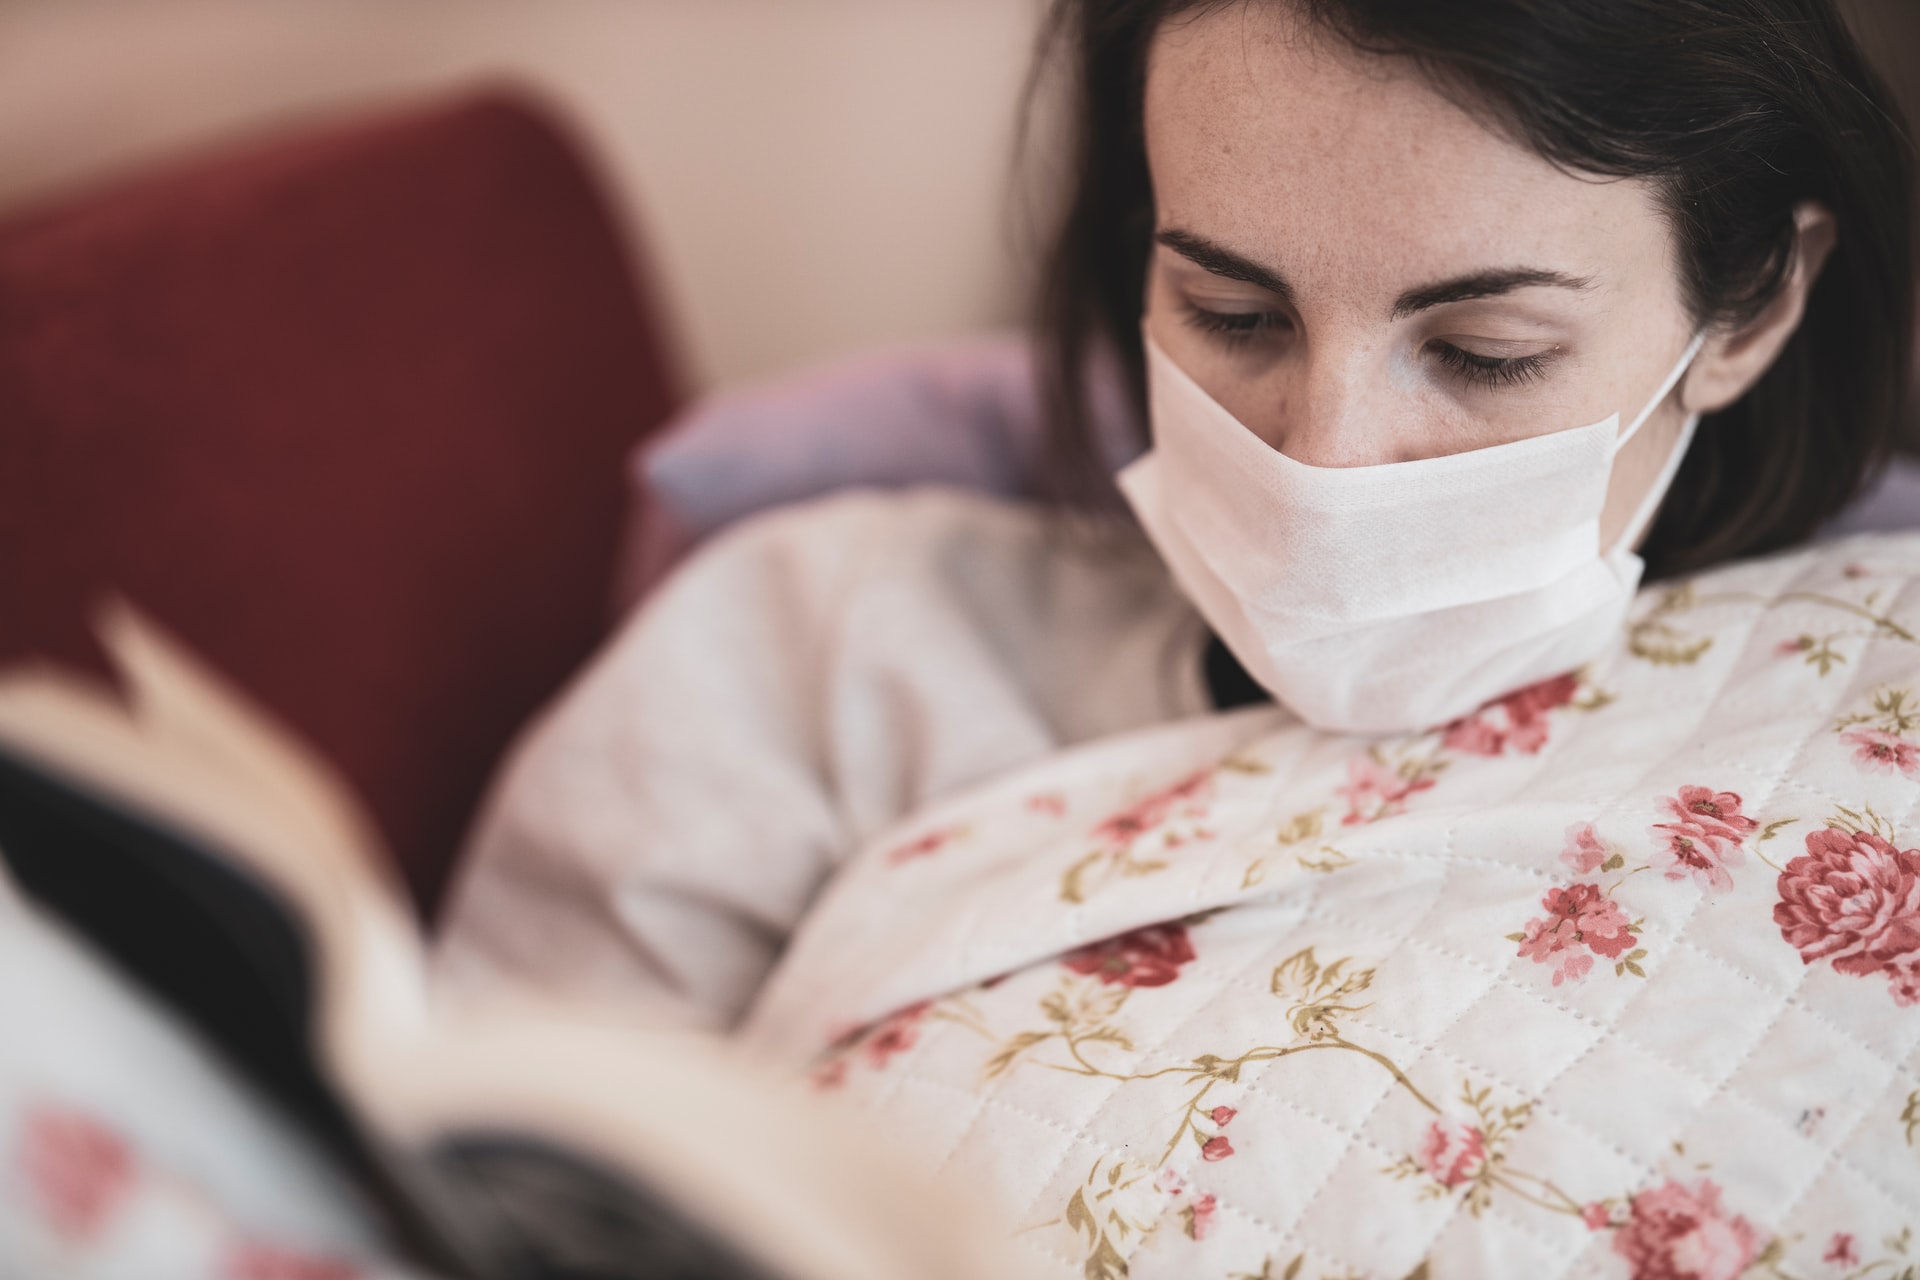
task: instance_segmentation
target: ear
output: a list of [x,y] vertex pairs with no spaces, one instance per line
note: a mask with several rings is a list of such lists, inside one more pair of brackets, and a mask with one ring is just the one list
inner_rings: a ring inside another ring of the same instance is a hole
[[1779,293],[1754,320],[1734,331],[1710,335],[1682,385],[1681,402],[1689,412],[1712,413],[1725,408],[1743,396],[1769,368],[1802,321],[1807,299],[1836,242],[1837,228],[1831,212],[1817,203],[1803,202],[1794,209],[1795,233],[1793,260]]

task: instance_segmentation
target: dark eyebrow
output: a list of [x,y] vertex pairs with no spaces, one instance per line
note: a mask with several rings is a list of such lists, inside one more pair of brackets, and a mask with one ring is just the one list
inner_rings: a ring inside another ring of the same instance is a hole
[[1399,297],[1392,310],[1392,318],[1397,320],[1440,305],[1501,295],[1520,289],[1534,287],[1554,287],[1581,290],[1591,287],[1591,279],[1570,276],[1554,271],[1531,268],[1512,268],[1491,270],[1410,290]]
[[1165,229],[1156,234],[1157,241],[1214,275],[1251,284],[1271,292],[1290,305],[1293,300],[1293,290],[1286,280],[1276,272],[1245,257],[1194,234],[1177,229]]
[[[1591,279],[1539,268],[1511,268],[1490,270],[1409,290],[1397,299],[1391,313],[1393,319],[1401,319],[1441,305],[1501,295],[1526,288],[1551,287],[1579,290],[1591,288]],[[1294,300],[1293,288],[1279,273],[1244,256],[1187,231],[1171,228],[1156,233],[1156,240],[1208,272],[1221,277],[1254,285],[1273,293],[1290,305]]]

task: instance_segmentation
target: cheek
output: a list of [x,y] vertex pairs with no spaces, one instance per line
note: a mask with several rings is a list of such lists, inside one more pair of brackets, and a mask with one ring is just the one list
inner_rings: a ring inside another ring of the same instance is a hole
[[1601,518],[1602,549],[1610,549],[1623,532],[1668,461],[1684,424],[1685,413],[1677,404],[1669,403],[1653,415],[1616,458]]

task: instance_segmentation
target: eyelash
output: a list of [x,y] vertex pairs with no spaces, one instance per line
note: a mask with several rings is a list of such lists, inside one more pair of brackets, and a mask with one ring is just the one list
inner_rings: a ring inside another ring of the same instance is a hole
[[[1518,385],[1538,379],[1551,359],[1551,353],[1544,352],[1522,357],[1503,358],[1482,356],[1443,342],[1435,342],[1430,346],[1436,358],[1468,386],[1491,389]],[[1246,343],[1262,333],[1285,324],[1285,318],[1274,312],[1216,312],[1188,303],[1185,308],[1187,322],[1198,330],[1231,345]]]
[[1229,343],[1239,343],[1247,341],[1261,333],[1285,323],[1284,318],[1274,312],[1220,312],[1210,310],[1188,303],[1185,308],[1187,321],[1196,329],[1220,338]]
[[1431,348],[1440,363],[1454,372],[1466,385],[1492,388],[1517,385],[1537,379],[1551,359],[1551,353],[1544,352],[1522,357],[1503,358],[1482,356],[1443,342],[1434,342]]

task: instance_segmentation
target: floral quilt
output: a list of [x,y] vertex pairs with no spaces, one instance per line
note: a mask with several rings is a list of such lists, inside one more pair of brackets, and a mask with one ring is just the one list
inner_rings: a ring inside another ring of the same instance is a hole
[[1216,716],[1095,743],[929,811],[850,862],[813,912],[747,1023],[746,1040],[855,1104],[855,1116],[951,1177],[992,1190],[1010,1232],[1067,1276],[1299,1280],[1593,1276],[1661,1280],[1893,1280],[1920,1274],[1920,535],[1862,537],[1650,588],[1609,656],[1427,733],[1381,741],[1317,734],[1273,708]]

